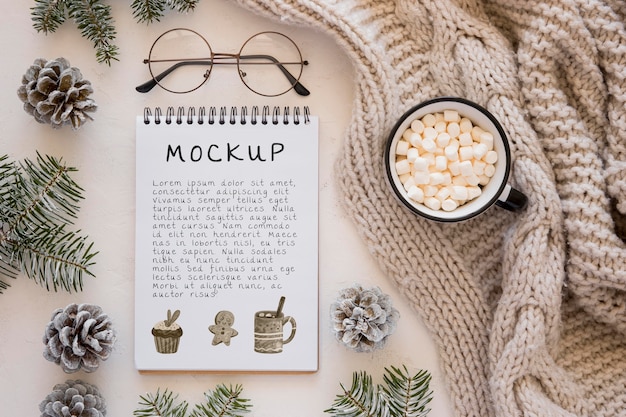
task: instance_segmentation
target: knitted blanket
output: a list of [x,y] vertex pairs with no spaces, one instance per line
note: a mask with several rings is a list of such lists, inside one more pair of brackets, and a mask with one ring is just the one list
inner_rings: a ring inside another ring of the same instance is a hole
[[[623,239],[626,204],[626,2],[614,0],[237,0],[241,5],[286,23],[315,27],[331,35],[352,59],[356,73],[356,93],[351,122],[336,172],[346,209],[372,254],[431,331],[437,344],[454,411],[459,416],[626,416],[626,246]],[[384,178],[382,152],[388,133],[398,117],[416,103],[440,95],[462,96],[485,106],[500,120],[512,144],[512,183],[529,197],[529,206],[520,214],[493,207],[477,218],[458,224],[439,224],[414,216],[394,199]]]

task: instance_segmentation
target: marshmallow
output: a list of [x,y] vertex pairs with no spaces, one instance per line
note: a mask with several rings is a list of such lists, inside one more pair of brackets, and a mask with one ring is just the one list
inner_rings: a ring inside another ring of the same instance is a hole
[[450,123],[449,123],[446,130],[448,134],[452,137],[457,137],[461,134],[460,125],[456,122],[452,122]]
[[471,146],[461,146],[459,149],[459,158],[461,161],[465,161],[473,159],[474,155],[473,147]]
[[445,132],[447,128],[447,124],[444,120],[437,122],[434,127],[435,130],[439,133]]
[[460,172],[463,177],[468,177],[474,174],[473,167],[473,165],[471,161],[467,160],[459,163],[459,168]]
[[444,152],[444,153],[446,157],[449,161],[458,161],[459,158],[458,153],[458,149],[453,145],[449,145],[445,147]]
[[450,188],[444,187],[446,188],[440,188],[438,192],[435,195],[436,198],[443,202],[445,200],[449,197],[450,197],[451,193],[449,189]]
[[439,189],[440,188],[434,185],[427,185],[423,187],[425,197],[431,197],[435,196]]
[[424,172],[428,172],[429,160],[427,159],[423,156],[419,157],[418,157],[414,160],[413,165],[416,171]]
[[450,171],[451,175],[455,177],[461,175],[460,167],[460,163],[457,161],[453,161],[448,164],[448,170]]
[[474,140],[478,142],[480,141],[480,135],[485,132],[485,131],[478,126],[474,126],[471,131],[471,135],[473,139]]
[[410,126],[412,131],[418,133],[422,133],[425,127],[423,123],[419,119],[415,119],[417,120],[412,121]]
[[396,171],[397,174],[400,175],[405,174],[410,172],[410,166],[408,160],[404,159],[403,160],[397,161],[395,165]]
[[407,192],[409,198],[421,204],[424,200],[424,194],[423,190],[418,187],[414,185],[408,189]]
[[419,152],[417,148],[413,147],[410,147],[406,153],[407,159],[410,163],[414,163],[414,162],[419,156]]
[[458,207],[458,203],[455,201],[451,199],[447,199],[441,202],[441,209],[448,212],[455,210]]
[[421,146],[422,138],[421,134],[416,132],[414,132],[409,136],[408,141],[413,147],[417,147]]
[[478,160],[479,160],[484,157],[489,150],[489,149],[487,145],[483,143],[473,144],[473,148],[474,158]]
[[441,172],[431,172],[429,175],[429,184],[432,185],[439,185],[443,183],[445,178]]
[[425,138],[422,142],[422,148],[426,151],[432,153],[437,149],[437,145],[433,139],[429,138]]
[[402,140],[397,142],[396,153],[398,155],[406,155],[410,145],[407,141]]
[[461,146],[469,146],[473,145],[473,140],[471,134],[467,132],[463,133],[461,133],[458,137],[459,142]]
[[439,133],[436,139],[436,143],[439,148],[442,149],[446,147],[450,142],[451,136],[446,132],[441,132],[443,133]]
[[469,186],[476,186],[480,184],[480,180],[478,176],[475,174],[473,173],[469,176],[464,177],[467,182]]
[[460,117],[458,112],[455,110],[444,110],[443,114],[445,122],[456,122],[460,121]]
[[493,149],[494,139],[493,135],[489,132],[484,131],[480,134],[479,138],[479,142],[484,145],[487,146],[488,150],[492,150]]
[[492,164],[487,164],[484,169],[482,173],[488,177],[492,177],[495,173],[495,166]]
[[447,168],[448,162],[448,158],[445,156],[436,156],[435,159],[435,169],[439,171],[445,171]]
[[465,118],[461,118],[460,122],[459,123],[460,130],[462,133],[466,133],[471,132],[471,131],[473,127],[473,123],[469,119]]
[[438,133],[434,128],[429,126],[425,128],[422,134],[423,140],[428,139],[434,140],[437,137]]
[[434,197],[427,197],[429,198],[425,198],[424,203],[427,207],[431,209],[436,211],[440,209],[441,207],[441,201]]
[[473,124],[471,120],[462,116],[455,110],[445,110],[440,112],[426,114],[420,119],[413,120],[403,133],[395,149],[396,159],[395,164],[396,172],[410,200],[420,203],[433,210],[453,211],[458,207],[480,196],[483,188],[495,174],[495,164],[498,158],[497,153],[493,150],[494,138],[492,134]]
[[474,160],[473,165],[473,170],[476,175],[480,175],[479,176],[484,174],[484,168],[488,165],[484,162],[479,160]]
[[476,186],[469,186],[468,188],[467,186],[468,194],[468,200],[472,200],[478,197],[482,194],[482,190],[480,187]]
[[436,123],[436,119],[435,115],[431,114],[426,114],[422,119],[422,123],[423,123],[425,127],[433,127]]
[[464,201],[468,199],[468,192],[467,187],[463,186],[453,185],[451,188],[451,193],[450,195],[452,199],[460,201]]
[[496,164],[494,163],[498,160],[498,156],[496,151],[490,150],[492,151],[488,151],[483,158],[484,161],[489,164]]
[[414,180],[413,177],[413,176],[406,174],[409,176],[405,179],[403,181],[401,177],[401,180],[404,188],[408,191],[411,187],[416,185]]
[[424,185],[429,184],[430,180],[430,177],[428,172],[418,171],[416,171],[413,176],[413,179],[416,185]]

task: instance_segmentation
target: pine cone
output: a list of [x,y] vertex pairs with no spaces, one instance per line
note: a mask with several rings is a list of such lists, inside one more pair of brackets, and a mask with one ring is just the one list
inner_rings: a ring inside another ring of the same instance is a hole
[[55,385],[52,392],[40,403],[39,408],[41,412],[41,417],[104,417],[106,414],[106,405],[97,387],[79,380],[69,380],[62,384]]
[[358,352],[369,352],[383,347],[389,335],[395,330],[397,321],[399,317],[399,313],[392,305],[391,299],[377,287],[365,290],[360,284],[356,284],[351,287],[340,291],[338,299],[331,306],[331,317],[336,337],[347,346]]
[[50,124],[53,128],[58,128],[68,124],[75,130],[81,127],[86,120],[94,120],[89,114],[95,111],[97,106],[94,100],[88,97],[94,92],[89,80],[83,80],[82,75],[78,68],[70,66],[70,62],[63,58],[50,61],[40,58],[34,61],[22,78],[22,83],[17,92],[19,98],[24,104],[24,110],[35,118],[38,122]]
[[103,313],[100,307],[92,304],[70,304],[64,309],[58,309],[53,312],[51,319],[46,328],[43,341],[46,346],[43,355],[46,359],[59,364],[66,373],[75,372],[82,368],[87,372],[93,372],[98,368],[100,360],[105,360],[110,356],[116,337],[116,333],[113,329],[109,317]]

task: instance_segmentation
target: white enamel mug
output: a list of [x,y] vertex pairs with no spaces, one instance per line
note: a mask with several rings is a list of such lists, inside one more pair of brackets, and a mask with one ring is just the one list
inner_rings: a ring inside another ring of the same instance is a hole
[[[387,178],[395,195],[403,205],[416,214],[435,221],[444,222],[454,222],[463,221],[474,217],[484,212],[494,204],[511,211],[521,210],[526,206],[527,198],[522,192],[513,188],[508,184],[511,162],[510,147],[505,133],[501,125],[491,113],[479,105],[463,98],[455,97],[438,97],[419,104],[410,109],[400,118],[391,131],[385,147],[384,160]],[[494,149],[497,153],[498,158],[495,164],[495,172],[486,185],[481,186],[482,190],[480,196],[461,205],[452,211],[434,210],[421,203],[416,202],[409,197],[396,171],[396,149],[398,142],[414,120],[423,118],[427,114],[442,113],[446,110],[455,110],[463,117],[470,119],[474,124],[491,133],[494,139]]]

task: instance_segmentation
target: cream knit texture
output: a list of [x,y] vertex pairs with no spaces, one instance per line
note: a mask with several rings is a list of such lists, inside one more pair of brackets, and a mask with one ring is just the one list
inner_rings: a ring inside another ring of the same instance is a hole
[[[626,416],[626,248],[623,235],[626,210],[626,3],[620,0],[282,0],[237,0],[241,5],[286,23],[315,27],[331,35],[352,59],[356,73],[356,92],[351,121],[336,172],[345,207],[375,259],[426,324],[438,346],[453,408],[457,416]],[[522,213],[510,213],[496,206],[473,220],[458,224],[438,224],[413,216],[395,200],[385,181],[381,152],[391,128],[401,114],[421,101],[440,95],[462,96],[485,106],[500,120],[512,144],[513,158],[511,182],[529,197],[529,205]]]

